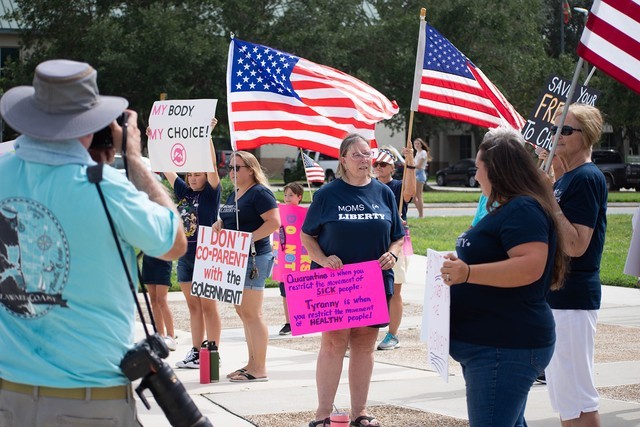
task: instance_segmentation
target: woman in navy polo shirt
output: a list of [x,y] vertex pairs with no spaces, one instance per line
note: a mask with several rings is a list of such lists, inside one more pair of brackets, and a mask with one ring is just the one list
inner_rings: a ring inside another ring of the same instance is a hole
[[548,291],[560,285],[565,267],[565,258],[560,250],[553,196],[547,178],[537,169],[533,159],[524,147],[522,136],[512,129],[498,128],[488,132],[479,148],[476,160],[476,178],[492,209],[477,225],[461,234],[456,241],[457,255],[449,254],[441,270],[443,281],[451,287],[450,355],[461,364],[465,381],[470,426],[525,426],[524,413],[529,390],[534,381],[547,365],[553,353],[555,338],[553,314],[545,299]]

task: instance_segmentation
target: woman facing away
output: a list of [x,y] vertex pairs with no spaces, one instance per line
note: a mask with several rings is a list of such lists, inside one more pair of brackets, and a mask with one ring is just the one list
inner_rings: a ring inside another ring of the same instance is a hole
[[[358,135],[349,135],[341,142],[338,172],[339,178],[317,190],[302,227],[301,239],[312,261],[311,269],[323,267],[338,270],[345,264],[376,260],[381,266],[388,308],[388,303],[393,293],[394,274],[392,269],[397,261],[403,240],[404,232],[393,192],[388,186],[372,178],[371,167],[371,149],[367,140]],[[315,420],[309,423],[310,427],[329,426],[329,419],[339,383],[346,351],[349,347],[349,386],[351,401],[352,426],[380,426],[380,422],[367,413],[366,404],[374,362],[373,354],[378,331],[387,324],[364,327],[357,327],[323,332],[317,362],[316,379],[318,398]],[[344,207],[358,210],[358,215],[342,215]]]
[[244,366],[228,374],[227,377],[233,382],[245,382],[268,381],[266,361],[268,338],[268,329],[263,317],[262,309],[266,277],[270,277],[274,261],[270,240],[271,234],[279,229],[281,223],[279,211],[275,197],[268,186],[268,181],[257,159],[252,154],[245,151],[236,151],[231,162],[229,176],[236,185],[236,190],[231,193],[220,209],[220,218],[212,227],[214,231],[225,229],[244,231],[251,233],[251,245],[241,304],[234,306],[243,324],[248,354],[248,361]]
[[561,249],[562,238],[558,232],[557,216],[554,211],[556,203],[547,178],[536,166],[534,160],[524,147],[522,136],[512,129],[498,128],[489,131],[485,136],[476,157],[476,177],[487,200],[488,213],[477,224],[460,235],[456,243],[457,255],[448,254],[441,270],[443,282],[451,287],[450,355],[461,364],[465,381],[468,413],[471,427],[526,426],[524,415],[528,393],[533,383],[549,363],[554,350],[555,336],[554,318],[545,299],[550,290],[560,287],[567,263]]
[[423,198],[424,186],[427,181],[428,162],[431,161],[430,150],[427,143],[420,138],[416,138],[413,143],[413,146],[416,152],[414,157],[415,161],[415,174],[417,182],[416,183],[416,190],[413,199],[417,209],[419,218],[423,218],[423,205],[424,207]]

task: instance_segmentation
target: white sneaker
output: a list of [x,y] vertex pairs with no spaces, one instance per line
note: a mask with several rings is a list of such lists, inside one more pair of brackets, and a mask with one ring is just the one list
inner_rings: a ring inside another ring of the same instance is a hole
[[176,343],[174,339],[170,336],[165,336],[164,339],[164,341],[170,351],[175,351],[176,349]]
[[199,369],[199,350],[193,347],[187,354],[184,360],[178,362],[174,365],[178,368],[182,368]]

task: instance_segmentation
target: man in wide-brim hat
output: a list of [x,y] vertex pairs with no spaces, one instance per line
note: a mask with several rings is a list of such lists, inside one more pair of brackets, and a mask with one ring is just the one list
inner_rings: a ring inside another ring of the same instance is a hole
[[[138,426],[131,386],[119,366],[126,351],[132,347],[134,336],[134,302],[114,238],[119,238],[128,271],[136,271],[135,248],[162,259],[177,259],[186,249],[184,233],[174,205],[161,186],[142,163],[140,153],[140,133],[136,125],[137,113],[128,110],[126,155],[131,182],[111,167],[104,167],[99,185],[104,196],[105,206],[101,202],[96,183],[89,181],[87,171],[96,164],[88,152],[94,133],[107,126],[112,130],[115,151],[122,145],[123,129],[113,120],[124,112],[128,102],[123,98],[98,95],[97,71],[85,63],[66,60],[50,60],[42,63],[36,68],[32,86],[15,87],[0,98],[0,113],[7,124],[22,135],[15,140],[15,152],[0,157],[0,174],[5,178],[0,190],[0,346],[0,411],[8,416],[16,426],[41,426],[55,420],[64,425],[75,422]],[[105,205],[113,221],[114,235],[109,226]]]

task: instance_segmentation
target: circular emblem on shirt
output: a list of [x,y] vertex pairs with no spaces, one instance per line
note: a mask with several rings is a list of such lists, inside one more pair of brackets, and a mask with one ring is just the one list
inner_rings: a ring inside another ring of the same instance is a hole
[[56,305],[66,307],[66,302],[62,297],[62,292],[68,280],[70,255],[68,242],[60,223],[49,209],[40,203],[30,199],[16,197],[6,199],[0,202],[0,305],[12,314],[23,318],[34,318],[42,316]]

